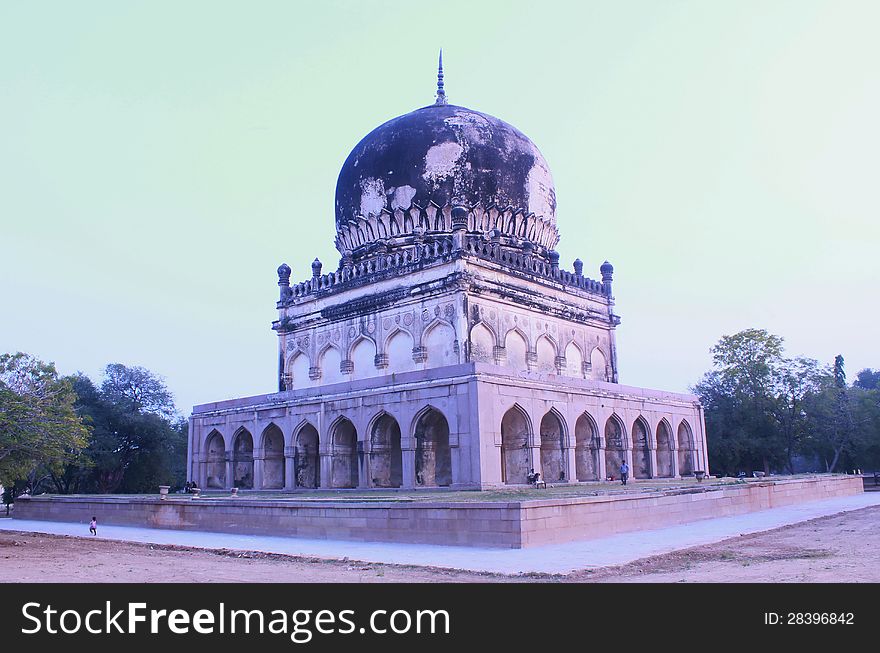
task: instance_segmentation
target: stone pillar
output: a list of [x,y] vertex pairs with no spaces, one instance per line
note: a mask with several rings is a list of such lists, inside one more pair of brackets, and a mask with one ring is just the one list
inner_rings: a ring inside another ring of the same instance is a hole
[[[572,483],[578,483],[576,461],[576,452],[575,447],[570,443],[564,448],[563,453],[565,457],[567,482]],[[574,443],[574,435],[571,439]]]
[[233,487],[234,477],[234,463],[233,456],[232,452],[227,452],[226,457],[226,468],[225,489],[229,489]]
[[672,478],[680,478],[680,473],[678,456],[677,439],[673,447],[671,442],[672,450]]
[[600,440],[600,445],[598,449],[597,474],[599,480],[604,482],[608,475],[606,467],[606,460],[605,456],[606,452],[604,442]]
[[357,488],[364,489],[371,487],[370,462],[370,458],[369,454],[370,450],[369,441],[365,441],[357,440],[356,445],[357,449],[356,453],[358,465],[358,483]]
[[295,471],[294,460],[295,447],[289,446],[284,448],[284,453],[285,457],[284,461],[285,469],[285,477],[284,490],[291,490],[295,489]]
[[415,486],[415,449],[402,449],[402,483],[401,487],[407,489],[413,489]]
[[658,478],[658,466],[657,457],[656,442],[654,442],[653,446],[649,445],[648,457],[649,467],[649,478]]
[[263,483],[264,451],[260,450],[254,453],[254,472],[253,487],[256,491],[258,489],[263,489]]
[[331,488],[332,472],[332,455],[328,453],[319,453],[320,463],[320,488]]
[[197,483],[198,487],[205,490],[207,487],[208,463],[206,459],[206,453],[202,452],[198,455],[197,464],[196,462],[198,472]]

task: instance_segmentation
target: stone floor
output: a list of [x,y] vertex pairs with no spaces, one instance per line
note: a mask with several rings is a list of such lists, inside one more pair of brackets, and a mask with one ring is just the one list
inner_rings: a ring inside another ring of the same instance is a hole
[[[515,550],[444,546],[340,541],[112,526],[99,526],[99,537],[116,540],[201,547],[249,550],[313,557],[461,569],[508,574],[537,573],[565,574],[576,570],[622,564],[646,557],[719,541],[739,535],[763,531],[820,517],[880,504],[880,493],[867,493],[858,495],[776,508],[742,515],[697,521],[686,525],[629,533],[593,540]],[[0,529],[69,535],[88,536],[88,524],[1,519]]]

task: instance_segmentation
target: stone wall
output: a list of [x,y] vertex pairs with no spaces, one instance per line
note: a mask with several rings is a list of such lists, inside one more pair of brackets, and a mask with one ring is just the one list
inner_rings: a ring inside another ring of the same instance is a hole
[[796,479],[749,481],[743,484],[696,487],[692,489],[637,495],[537,500],[522,502],[416,502],[412,503],[378,502],[360,503],[281,500],[167,498],[65,497],[19,499],[16,504],[15,518],[87,523],[94,514],[101,524],[346,540],[517,548],[590,539],[619,533],[688,523],[702,519],[735,515],[781,506],[862,493],[861,477],[823,476]]

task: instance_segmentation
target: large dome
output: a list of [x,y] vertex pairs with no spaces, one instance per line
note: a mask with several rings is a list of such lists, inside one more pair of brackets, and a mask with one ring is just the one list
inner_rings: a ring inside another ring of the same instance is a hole
[[[453,205],[483,211],[491,208],[525,216],[542,223],[555,233],[555,192],[549,167],[536,146],[516,128],[492,116],[458,106],[438,103],[390,120],[372,131],[355,146],[344,163],[337,181],[335,208],[337,230],[340,236],[351,231],[356,225],[374,221],[377,216],[427,209],[447,214]],[[341,250],[352,250],[347,238],[339,244]]]

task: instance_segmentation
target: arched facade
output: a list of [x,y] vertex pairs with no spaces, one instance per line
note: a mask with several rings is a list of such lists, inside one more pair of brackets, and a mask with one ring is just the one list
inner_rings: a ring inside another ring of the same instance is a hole
[[595,422],[589,414],[583,413],[578,418],[575,425],[575,456],[577,481],[592,481],[599,480],[599,440],[598,431]]
[[507,366],[515,370],[524,371],[528,369],[527,363],[528,345],[527,340],[523,334],[517,329],[512,329],[506,334],[504,348],[505,346],[506,362]]
[[657,476],[663,478],[674,477],[674,450],[671,431],[668,421],[664,418],[659,423],[657,427],[656,442]]
[[233,480],[234,486],[243,489],[252,489],[254,486],[254,453],[253,438],[251,434],[247,429],[241,428],[236,432],[233,442]]
[[608,418],[606,422],[604,431],[605,457],[605,464],[606,474],[616,479],[620,478],[620,467],[625,458],[624,429],[623,424],[619,417],[615,414]]
[[506,484],[524,484],[528,482],[527,475],[532,467],[529,448],[531,437],[531,424],[527,413],[520,406],[515,405],[504,414],[501,423],[501,444],[502,482]]
[[632,431],[632,476],[636,479],[647,479],[652,477],[651,460],[651,454],[649,436],[649,428],[647,423],[641,415],[633,424]]
[[369,458],[370,482],[370,487],[391,488],[401,487],[403,480],[403,469],[401,443],[401,431],[397,421],[389,413],[384,413],[373,421],[370,431],[370,454]]
[[682,476],[693,475],[694,471],[693,461],[694,453],[693,439],[690,426],[686,420],[682,420],[678,428],[678,456],[679,474]]
[[552,483],[567,482],[567,461],[565,443],[565,431],[561,415],[556,410],[551,410],[543,416],[540,426],[540,455],[542,480]]
[[358,486],[359,480],[359,470],[357,431],[353,423],[346,418],[342,417],[335,422],[331,430],[331,445],[332,449],[331,464],[331,487],[338,488],[354,488]]
[[285,485],[284,437],[280,428],[273,423],[265,428],[262,435],[262,451],[263,455],[262,472],[262,489],[283,489]]
[[419,414],[414,424],[413,435],[415,442],[415,480],[417,487],[448,486],[452,484],[452,463],[449,438],[449,425],[444,415],[437,409],[430,407]]
[[303,488],[319,488],[321,477],[319,445],[319,435],[317,430],[311,423],[304,423],[298,431],[295,442],[295,458],[294,462],[296,487]]
[[206,461],[206,487],[210,489],[222,488],[226,488],[226,450],[223,436],[217,430],[212,430],[207,439],[205,448],[207,456]]

